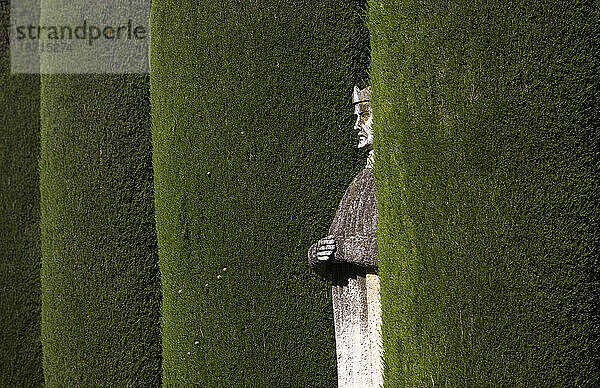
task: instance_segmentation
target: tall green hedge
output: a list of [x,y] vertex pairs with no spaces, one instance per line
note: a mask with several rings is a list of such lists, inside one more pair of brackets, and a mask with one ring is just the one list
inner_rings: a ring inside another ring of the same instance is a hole
[[0,90],[0,369],[0,387],[34,387],[43,385],[42,354],[40,338],[40,319],[41,305],[40,272],[39,178],[37,166],[39,153],[39,75],[11,75],[7,33],[3,26],[8,26],[8,4],[3,1],[0,5]]
[[152,3],[151,84],[157,230],[163,291],[163,382],[165,386],[244,386],[261,387],[336,386],[335,349],[329,286],[309,271],[306,258],[309,245],[326,232],[342,193],[361,163],[352,128],[351,90],[354,83],[365,83],[369,43],[361,3],[336,0],[236,2],[208,0],[179,2],[163,0]]
[[599,181],[599,58],[600,17],[598,1],[416,1],[370,0],[369,25],[372,41],[372,80],[374,92],[376,183],[380,214],[379,235],[386,387],[471,386],[599,386],[600,282],[598,259]]
[[155,387],[161,384],[160,325],[160,286],[153,206],[149,88],[148,75],[43,75],[41,95],[41,155],[40,166],[42,249],[42,338],[46,387],[102,386],[109,387],[133,386]]

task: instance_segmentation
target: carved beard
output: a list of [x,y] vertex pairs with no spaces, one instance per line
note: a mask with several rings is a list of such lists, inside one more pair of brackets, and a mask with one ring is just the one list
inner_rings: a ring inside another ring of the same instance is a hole
[[368,130],[362,129],[359,131],[358,136],[358,141],[357,148],[361,149],[372,150],[373,148],[373,144],[372,133],[370,129],[370,122],[368,122],[364,125],[369,128]]
[[360,133],[359,135],[357,148],[361,149],[365,149],[368,148],[369,144],[368,140],[368,136],[363,133]]

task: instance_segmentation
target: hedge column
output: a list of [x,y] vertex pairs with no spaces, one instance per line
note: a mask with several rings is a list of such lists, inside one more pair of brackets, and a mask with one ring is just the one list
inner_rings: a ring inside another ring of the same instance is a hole
[[597,54],[600,32],[598,2],[524,1],[413,1],[371,0],[369,26],[372,39],[372,70],[377,192],[380,208],[379,240],[386,386],[597,386],[599,382],[599,320],[598,213],[599,76]]
[[[0,307],[0,387],[34,387],[43,385],[42,354],[40,335],[41,293],[40,282],[39,177],[37,168],[39,152],[39,75],[11,75],[8,45],[8,35],[0,30]],[[8,25],[8,4],[3,2],[0,6],[0,26]]]
[[40,170],[42,233],[42,337],[46,386],[141,386],[155,387],[161,384],[161,364],[159,328],[160,288],[156,240],[154,227],[150,119],[148,76],[120,75],[43,75],[41,96],[42,140]]
[[306,255],[311,242],[324,235],[345,187],[362,164],[352,127],[351,93],[354,82],[365,86],[369,44],[361,9],[365,4],[335,0],[302,2],[290,1],[232,2],[211,0],[178,2],[164,0],[153,2],[151,65],[151,84],[157,224],[163,291],[163,349],[165,386],[336,386],[335,348],[329,287],[309,271]]

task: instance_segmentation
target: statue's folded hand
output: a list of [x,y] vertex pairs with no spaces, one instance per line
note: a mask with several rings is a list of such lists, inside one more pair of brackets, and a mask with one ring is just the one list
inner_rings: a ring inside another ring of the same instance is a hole
[[335,253],[336,245],[335,240],[333,235],[331,235],[320,239],[317,243],[317,248],[316,252],[317,260],[321,262],[330,261],[333,257],[334,251]]
[[333,236],[328,236],[321,239],[312,244],[308,251],[308,262],[311,268],[320,276],[331,281],[331,266],[336,248],[336,244]]

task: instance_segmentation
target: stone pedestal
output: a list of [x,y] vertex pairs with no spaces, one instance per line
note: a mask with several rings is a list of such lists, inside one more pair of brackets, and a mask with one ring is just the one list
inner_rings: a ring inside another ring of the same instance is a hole
[[382,386],[381,341],[381,309],[379,289],[379,277],[375,274],[367,273],[362,269],[353,265],[339,265],[333,284],[332,289],[338,375],[338,388],[377,388]]

